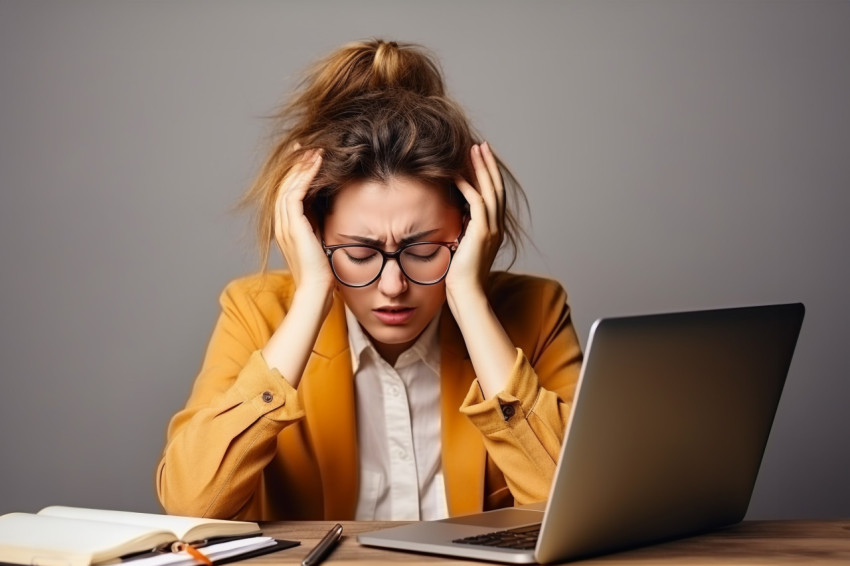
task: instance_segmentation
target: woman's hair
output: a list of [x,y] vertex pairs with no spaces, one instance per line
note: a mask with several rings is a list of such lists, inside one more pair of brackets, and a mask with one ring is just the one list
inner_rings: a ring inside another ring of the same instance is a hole
[[[273,238],[276,196],[285,175],[306,152],[316,148],[322,151],[322,164],[305,197],[305,211],[314,225],[321,226],[332,205],[335,192],[353,181],[375,180],[386,183],[393,177],[407,177],[446,188],[448,201],[464,210],[466,202],[454,183],[454,177],[460,176],[475,184],[469,153],[472,145],[481,141],[458,104],[446,95],[441,72],[434,58],[420,45],[372,40],[347,44],[313,66],[299,84],[293,97],[277,114],[272,149],[258,175],[241,200],[240,204],[255,207],[261,265],[266,268]],[[524,232],[517,216],[511,209],[518,203],[528,206],[522,188],[508,169],[497,156],[507,195],[504,241],[514,262]]]

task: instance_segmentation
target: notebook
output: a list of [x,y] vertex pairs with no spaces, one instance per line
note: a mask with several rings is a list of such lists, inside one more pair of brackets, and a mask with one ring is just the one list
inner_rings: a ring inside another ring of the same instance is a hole
[[[361,545],[509,563],[545,563],[577,559],[694,534],[741,521],[745,515],[803,319],[804,307],[798,303],[599,319],[592,325],[573,407],[548,500],[537,504],[382,529],[357,536]],[[493,538],[509,538],[515,549],[496,547]],[[494,537],[493,532],[513,531],[511,535]]]

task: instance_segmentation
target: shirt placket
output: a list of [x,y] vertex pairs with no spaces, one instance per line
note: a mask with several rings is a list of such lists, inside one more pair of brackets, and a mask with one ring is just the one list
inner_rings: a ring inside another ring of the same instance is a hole
[[389,487],[391,495],[393,520],[419,520],[420,516],[418,476],[416,466],[410,410],[404,383],[396,371],[382,372],[381,386],[385,404],[385,423],[388,439],[390,476]]

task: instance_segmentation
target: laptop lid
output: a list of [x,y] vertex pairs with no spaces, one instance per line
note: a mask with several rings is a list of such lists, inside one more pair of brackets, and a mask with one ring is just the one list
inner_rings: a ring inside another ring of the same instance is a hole
[[541,521],[539,511],[520,509],[509,509],[391,528],[358,536],[360,544],[513,563],[564,561],[687,535],[740,521],[745,515],[804,315],[803,304],[791,304],[600,319],[592,326],[573,408],[535,550],[511,550],[454,542],[460,538]]

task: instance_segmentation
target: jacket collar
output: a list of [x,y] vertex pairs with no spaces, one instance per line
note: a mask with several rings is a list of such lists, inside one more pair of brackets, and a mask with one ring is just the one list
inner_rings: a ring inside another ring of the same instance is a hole
[[446,304],[441,317],[440,336],[442,355],[441,367],[442,443],[443,464],[449,512],[451,516],[482,511],[483,505],[485,462],[486,454],[481,434],[459,410],[476,377],[461,333]]
[[323,496],[324,517],[354,519],[359,481],[359,463],[357,448],[356,404],[343,301],[335,292],[331,309],[320,330],[301,383],[298,389],[305,409],[306,430],[310,437],[321,476]]

